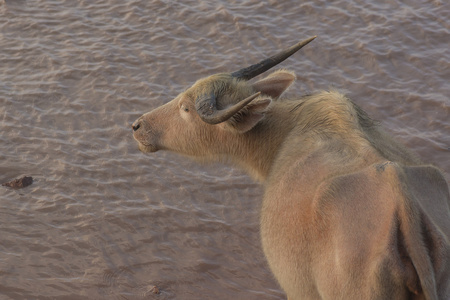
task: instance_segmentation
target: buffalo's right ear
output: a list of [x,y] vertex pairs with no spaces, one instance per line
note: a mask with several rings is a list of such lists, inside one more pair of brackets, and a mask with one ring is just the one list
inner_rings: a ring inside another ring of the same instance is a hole
[[239,133],[243,133],[248,131],[254,127],[260,120],[264,118],[265,113],[272,100],[269,98],[257,98],[251,102],[235,114],[228,120],[224,122],[225,128],[238,131]]
[[265,94],[275,99],[279,98],[288,88],[295,80],[297,78],[293,72],[285,70],[279,70],[260,80],[252,84],[255,91],[259,91],[263,94]]

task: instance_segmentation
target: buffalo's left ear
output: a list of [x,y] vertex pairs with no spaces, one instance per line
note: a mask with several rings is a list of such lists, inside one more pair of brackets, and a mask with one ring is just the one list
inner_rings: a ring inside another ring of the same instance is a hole
[[271,98],[259,98],[254,100],[247,105],[235,114],[228,120],[224,122],[225,127],[232,130],[236,130],[241,133],[247,132],[251,129],[262,119],[263,119],[266,111],[271,102]]
[[288,88],[295,80],[297,78],[293,72],[285,70],[279,70],[260,80],[252,84],[255,91],[259,91],[263,94],[265,94],[275,99],[279,98]]

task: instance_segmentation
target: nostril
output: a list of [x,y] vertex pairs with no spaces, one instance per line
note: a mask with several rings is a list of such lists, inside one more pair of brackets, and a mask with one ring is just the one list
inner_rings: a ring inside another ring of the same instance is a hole
[[140,127],[141,126],[139,121],[138,121],[134,123],[133,122],[132,127],[133,131],[137,131]]

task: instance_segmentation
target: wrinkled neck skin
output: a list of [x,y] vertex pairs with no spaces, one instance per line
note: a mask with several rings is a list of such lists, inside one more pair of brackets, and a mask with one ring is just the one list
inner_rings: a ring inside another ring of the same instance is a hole
[[230,151],[228,157],[232,162],[249,173],[254,179],[260,182],[264,182],[267,178],[272,168],[272,166],[281,148],[281,146],[295,126],[296,122],[296,116],[288,113],[296,105],[278,105],[274,103],[266,114],[264,119],[248,132],[238,135],[238,138],[233,140],[236,143],[230,147]]

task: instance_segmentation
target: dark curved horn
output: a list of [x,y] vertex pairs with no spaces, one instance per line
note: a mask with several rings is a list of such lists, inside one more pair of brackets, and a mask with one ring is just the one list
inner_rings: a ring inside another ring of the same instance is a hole
[[238,71],[231,73],[232,76],[237,78],[242,79],[248,80],[257,76],[268,70],[276,65],[280,63],[296,52],[316,38],[318,36],[314,36],[309,38],[294,45],[269,58],[265,59],[258,63],[242,69]]
[[205,122],[211,124],[217,124],[223,122],[227,120],[249,103],[254,99],[260,95],[260,91],[242,100],[230,107],[222,110],[217,110],[216,103],[216,98],[214,94],[201,96],[202,97],[197,98],[195,105],[197,111],[201,119]]

